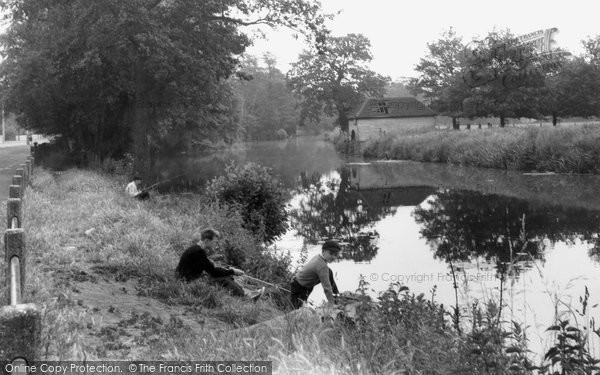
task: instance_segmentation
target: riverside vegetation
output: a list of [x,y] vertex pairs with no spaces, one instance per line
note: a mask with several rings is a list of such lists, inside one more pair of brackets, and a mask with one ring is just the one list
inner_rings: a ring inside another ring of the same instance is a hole
[[[528,171],[566,173],[600,173],[600,126],[588,124],[565,127],[496,128],[467,131],[439,130],[417,134],[410,134],[400,137],[388,136],[367,141],[362,149],[362,154],[369,158],[385,158],[426,162],[434,162],[458,164],[467,166]],[[338,150],[346,151],[346,140],[340,137],[335,140]]]
[[[210,224],[223,233],[223,244],[214,256],[243,269],[253,276],[284,285],[290,279],[290,256],[275,254],[264,248],[266,215],[245,213],[242,201],[250,196],[248,179],[260,179],[273,200],[281,200],[284,196],[262,166],[229,167],[226,176],[209,184],[208,194],[157,196],[147,204],[128,199],[122,192],[126,179],[122,176],[77,169],[54,173],[38,168],[27,191],[26,209],[28,264],[25,300],[43,306],[43,336],[42,355],[44,359],[271,360],[277,373],[426,374],[530,374],[537,369],[528,357],[525,327],[501,321],[494,302],[481,306],[474,302],[471,311],[462,315],[461,327],[453,324],[445,308],[435,301],[435,289],[430,296],[410,294],[406,287],[393,285],[374,302],[367,296],[368,284],[361,281],[357,291],[359,301],[356,319],[326,322],[304,315],[289,316],[283,330],[246,330],[242,328],[282,315],[286,311],[285,296],[273,289],[256,304],[229,295],[223,290],[201,280],[193,283],[182,283],[174,277],[174,268],[193,231]],[[545,374],[592,374],[597,368],[585,345],[588,333],[564,320],[549,328],[557,333],[556,342],[539,371]],[[217,197],[237,196],[227,204]],[[261,218],[249,225],[248,218]],[[281,211],[272,210],[277,219]]]

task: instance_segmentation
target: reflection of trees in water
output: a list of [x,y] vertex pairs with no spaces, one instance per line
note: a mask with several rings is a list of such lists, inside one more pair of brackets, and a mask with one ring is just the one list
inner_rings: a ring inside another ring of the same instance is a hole
[[373,200],[367,203],[361,196],[360,192],[350,190],[349,169],[342,169],[339,173],[341,177],[324,180],[319,176],[314,174],[310,176],[305,173],[300,175],[300,181],[303,197],[298,208],[291,212],[292,227],[310,244],[315,244],[320,240],[326,238],[335,238],[348,243],[341,255],[341,259],[351,259],[355,261],[367,261],[373,259],[377,253],[378,247],[375,240],[376,234],[372,232],[372,225],[384,217],[394,213],[395,209],[385,204],[385,199]]
[[600,226],[600,212],[576,208],[566,208],[558,206],[546,206],[518,199],[466,191],[446,191],[438,192],[435,199],[430,200],[428,207],[418,207],[413,214],[417,222],[422,225],[421,233],[435,249],[435,256],[450,263],[469,262],[481,257],[496,264],[498,273],[502,276],[506,274],[511,264],[516,275],[534,259],[543,259],[544,243],[545,239],[551,242],[563,241],[571,243],[577,239],[595,242],[597,248],[599,243],[597,236]]

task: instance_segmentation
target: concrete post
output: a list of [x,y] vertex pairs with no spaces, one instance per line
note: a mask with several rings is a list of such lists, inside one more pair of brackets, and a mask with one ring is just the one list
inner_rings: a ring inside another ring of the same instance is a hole
[[19,185],[10,185],[9,188],[9,198],[20,198],[22,197],[21,190],[21,186]]
[[28,158],[25,165],[26,165],[26,169],[28,177],[28,184],[30,183],[33,170],[32,169],[33,164],[32,163],[30,159]]
[[7,229],[14,229],[21,228],[22,218],[22,205],[21,199],[17,198],[9,198],[7,201]]
[[[5,231],[4,239],[5,245],[5,263],[7,266],[5,274],[6,276],[6,285],[8,286],[7,295],[9,304],[14,305],[21,303],[22,299],[22,294],[25,283],[26,251],[24,230],[20,228],[18,229],[9,229]],[[15,270],[14,264],[15,266],[15,257],[18,261],[18,266]],[[19,273],[18,278],[15,272]]]
[[18,185],[20,190],[20,197],[23,197],[24,193],[24,182],[23,171],[21,168],[17,168],[15,175],[13,176],[13,180],[12,185]]
[[[17,185],[21,187],[22,189],[23,182],[23,178],[22,174],[21,175],[17,174],[13,176],[13,180],[12,185]],[[20,172],[20,173],[23,173],[22,169]]]
[[[39,360],[39,350],[41,343],[41,313],[35,304],[21,304],[16,306],[4,306],[0,308],[0,363],[6,361],[9,363],[20,357],[30,364],[34,361]],[[5,368],[1,368],[0,374],[6,374]]]
[[20,164],[20,168],[18,168],[23,170],[23,188],[27,187],[29,176],[27,167],[25,163],[22,164]]

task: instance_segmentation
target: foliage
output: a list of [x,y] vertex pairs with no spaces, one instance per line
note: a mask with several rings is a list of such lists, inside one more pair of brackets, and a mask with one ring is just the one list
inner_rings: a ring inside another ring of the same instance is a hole
[[18,113],[22,126],[47,134],[59,134],[67,137],[72,149],[91,151],[98,160],[132,151],[135,157],[135,170],[146,172],[151,166],[151,158],[162,148],[180,150],[202,144],[206,140],[230,140],[238,135],[230,88],[223,82],[236,71],[239,57],[252,40],[241,28],[252,25],[287,26],[300,31],[313,41],[322,39],[324,17],[318,3],[302,0],[221,0],[189,1],[134,0],[130,1],[100,0],[91,2],[83,0],[69,1],[8,0],[1,3],[12,23],[3,38],[6,54],[2,67],[2,76],[8,109]]
[[351,114],[351,110],[356,108],[368,96],[378,97],[383,95],[390,78],[382,76],[368,69],[367,64],[372,58],[370,41],[364,36],[360,34],[350,34],[340,37],[328,37],[323,46],[303,51],[287,75],[289,85],[302,99],[301,122],[307,121],[318,122],[322,114],[331,116],[335,114],[340,128],[344,131],[348,131],[348,119]]
[[600,85],[600,70],[598,67],[586,62],[583,57],[568,59],[556,59],[557,63],[560,67],[559,71],[551,75],[546,78],[546,89],[543,108],[544,113],[553,116],[553,124],[556,125],[558,117],[582,116],[587,117],[589,116],[600,115]]
[[249,77],[242,79],[237,79],[233,81],[239,104],[239,121],[246,140],[261,140],[282,139],[282,135],[295,134],[296,128],[299,122],[300,115],[298,107],[298,101],[287,87],[284,74],[275,67],[276,61],[273,55],[265,54],[262,59],[266,67],[261,66],[255,57],[247,57],[242,63],[242,72]]
[[[591,374],[595,371],[600,370],[598,365],[600,361],[593,358],[588,351],[586,345],[586,340],[580,329],[569,324],[569,320],[561,320],[555,325],[551,326],[546,330],[556,332],[556,341],[553,347],[548,350],[543,359],[549,361],[550,365],[546,367],[550,375],[575,374]],[[558,367],[560,370],[554,371],[549,370]]]
[[465,360],[461,365],[460,373],[465,374],[526,374],[537,368],[533,365],[528,357],[527,344],[523,330],[518,323],[513,322],[510,331],[505,328],[499,318],[498,306],[490,301],[483,309],[475,303],[472,307],[471,324],[470,329],[461,345],[461,352],[465,354]]
[[557,50],[543,54],[536,52],[532,46],[523,43],[509,31],[491,31],[483,38],[464,45],[461,38],[451,28],[444,32],[439,40],[428,44],[428,53],[416,66],[419,77],[411,79],[408,86],[414,95],[421,95],[430,106],[441,114],[452,117],[454,129],[460,129],[456,117],[499,117],[501,128],[505,125],[507,118],[514,117],[538,118],[543,115],[552,115],[555,126],[559,117],[599,115],[600,107],[598,100],[600,89],[600,58],[598,38],[584,40],[585,54],[573,58],[567,51]]
[[502,32],[494,31],[489,33],[483,40],[475,41],[469,49],[463,74],[466,83],[470,90],[469,98],[465,102],[466,110],[468,117],[492,115],[500,118],[500,126],[504,127],[506,117],[520,117],[537,118],[539,114],[539,101],[542,96],[545,75],[539,54],[535,53],[533,46],[520,44],[519,39],[508,31]]
[[[454,119],[463,114],[463,101],[468,95],[468,87],[464,84],[462,76],[466,49],[461,39],[452,28],[444,32],[438,41],[427,44],[428,50],[428,55],[420,60],[415,69],[419,73],[419,77],[411,79],[408,84],[410,91],[416,95],[422,95],[424,99],[430,106],[441,114],[450,116]],[[455,119],[452,124],[456,125]]]
[[244,220],[244,227],[252,232],[266,242],[272,242],[287,230],[286,196],[285,191],[277,179],[271,176],[269,169],[253,163],[242,165],[231,164],[226,167],[224,176],[214,178],[207,186],[207,194],[210,198],[232,206],[239,211]]

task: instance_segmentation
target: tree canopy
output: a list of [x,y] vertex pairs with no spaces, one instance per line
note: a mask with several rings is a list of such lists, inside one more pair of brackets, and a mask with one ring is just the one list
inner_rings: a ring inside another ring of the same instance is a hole
[[409,81],[409,88],[413,94],[422,96],[425,101],[440,114],[452,117],[454,128],[458,129],[457,117],[469,118],[494,116],[500,118],[500,125],[504,127],[505,119],[519,117],[538,118],[551,115],[555,125],[558,116],[592,116],[600,114],[600,104],[598,100],[600,89],[600,58],[600,37],[583,41],[586,52],[582,57],[571,57],[566,51],[556,50],[549,53],[539,53],[530,45],[524,43],[509,31],[491,31],[484,38],[465,44],[452,28],[443,33],[440,39],[428,44],[429,53],[415,66],[419,76]]
[[272,54],[265,54],[262,58],[262,65],[256,57],[248,57],[242,61],[242,72],[250,76],[244,79],[234,79],[233,85],[238,99],[239,123],[244,135],[244,140],[266,140],[278,138],[278,134],[287,135],[294,134],[299,121],[300,115],[298,107],[299,101],[293,94],[286,84],[285,75],[275,66],[276,60]]
[[300,30],[318,45],[325,33],[319,3],[306,0],[154,0],[76,0],[67,2],[56,0],[9,0],[2,3],[2,8],[10,13],[11,24],[3,39],[5,60],[2,66],[2,81],[6,106],[18,114],[21,122],[26,128],[49,134],[61,134],[74,148],[83,150],[100,159],[130,150],[135,154],[137,170],[149,170],[151,155],[167,146],[177,150],[210,140],[234,138],[238,129],[229,87],[224,81],[237,70],[239,57],[252,42],[242,27],[260,24],[291,27]]
[[366,66],[372,59],[370,40],[360,34],[350,34],[341,37],[330,37],[325,39],[323,45],[303,51],[288,73],[288,81],[291,88],[302,97],[301,112],[301,121],[307,120],[317,122],[322,114],[337,115],[339,127],[344,131],[348,131],[348,118],[350,111],[358,106],[367,96],[378,97],[383,96],[390,79],[374,72]]

